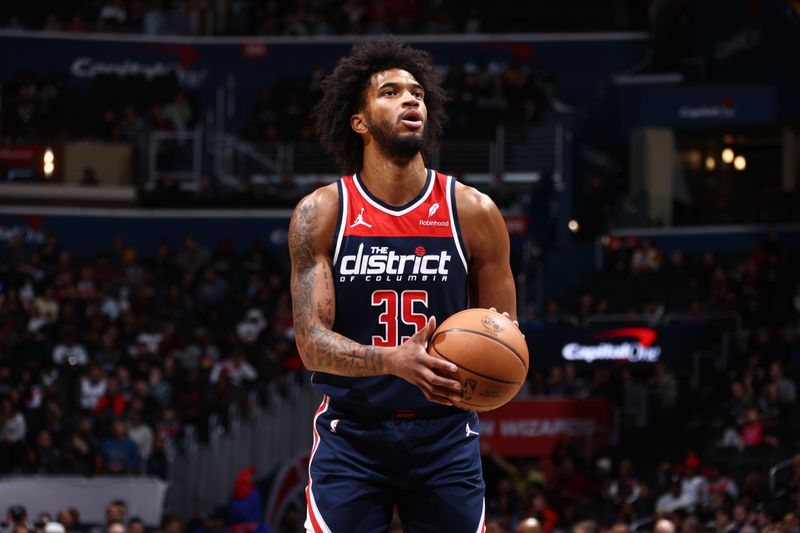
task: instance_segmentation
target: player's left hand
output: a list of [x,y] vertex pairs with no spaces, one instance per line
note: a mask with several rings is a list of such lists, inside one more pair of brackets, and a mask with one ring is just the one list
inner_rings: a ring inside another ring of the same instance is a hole
[[[501,314],[513,322],[517,327],[519,330],[519,322],[516,320],[511,319],[511,318],[508,312],[502,312]],[[494,307],[490,307],[489,309],[494,312],[498,312],[496,308]]]

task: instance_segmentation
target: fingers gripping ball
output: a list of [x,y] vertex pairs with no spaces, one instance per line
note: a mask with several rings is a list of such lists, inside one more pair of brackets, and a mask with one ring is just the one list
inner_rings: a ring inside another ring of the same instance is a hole
[[462,400],[455,405],[464,409],[482,411],[494,409],[506,403],[516,395],[526,378],[529,364],[528,348],[524,337],[515,324],[502,314],[487,309],[473,308],[456,313],[444,321],[436,330],[430,340],[428,351],[431,355],[445,359],[458,367],[459,380],[462,385]]

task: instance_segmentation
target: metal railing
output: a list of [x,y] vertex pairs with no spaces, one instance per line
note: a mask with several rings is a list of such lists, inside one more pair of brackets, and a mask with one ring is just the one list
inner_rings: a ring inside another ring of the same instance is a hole
[[[314,183],[337,176],[338,170],[334,160],[317,141],[257,142],[243,139],[222,131],[198,126],[193,130],[181,132],[152,132],[147,141],[147,177],[144,188],[151,191],[165,172],[170,172],[185,190],[194,190],[200,175],[214,173],[223,185],[237,189],[243,177],[249,177],[255,181],[278,183],[284,174],[293,176],[295,183]],[[555,148],[559,142],[558,135],[564,135],[564,128],[553,119],[529,125],[498,124],[492,138],[443,138],[428,165],[475,182],[489,182],[499,175],[510,181],[533,182],[554,171],[559,165]]]
[[274,385],[269,386],[267,394],[267,407],[263,409],[255,398],[251,398],[252,411],[248,417],[242,417],[236,404],[230,404],[227,414],[227,429],[217,416],[212,416],[209,422],[209,439],[207,444],[199,444],[195,436],[184,436],[182,452],[175,453],[170,462],[169,473],[170,488],[165,503],[165,510],[186,518],[199,511],[225,504],[230,495],[234,480],[241,470],[250,466],[255,467],[258,476],[266,476],[277,466],[312,445],[310,422],[319,403],[319,395],[305,382],[301,385],[292,385],[286,393],[280,394]]
[[768,475],[768,480],[770,492],[774,497],[780,497],[784,495],[787,490],[784,488],[780,490],[776,487],[776,477],[779,472],[793,466],[793,458],[789,458],[770,467]]
[[203,148],[202,143],[203,129],[200,125],[191,130],[181,131],[154,131],[150,133],[147,144],[147,176],[144,186],[146,190],[150,191],[154,190],[164,173],[170,172],[183,189],[193,190],[196,186],[202,173],[202,164]]

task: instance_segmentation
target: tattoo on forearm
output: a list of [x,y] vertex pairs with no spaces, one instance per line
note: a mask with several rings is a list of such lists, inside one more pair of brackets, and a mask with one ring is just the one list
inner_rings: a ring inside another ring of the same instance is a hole
[[374,347],[361,345],[328,329],[313,324],[309,329],[309,341],[306,345],[308,355],[313,354],[320,365],[328,369],[342,371],[345,375],[356,376],[367,376],[382,372],[384,368],[383,355]]
[[317,262],[314,250],[314,230],[313,207],[307,202],[303,202],[294,213],[290,226],[288,244],[292,262],[292,277],[291,286],[296,342],[308,359],[317,367],[350,376],[365,376],[378,374],[384,371],[383,354],[374,347],[362,345],[330,330],[335,316],[333,278],[327,264]]

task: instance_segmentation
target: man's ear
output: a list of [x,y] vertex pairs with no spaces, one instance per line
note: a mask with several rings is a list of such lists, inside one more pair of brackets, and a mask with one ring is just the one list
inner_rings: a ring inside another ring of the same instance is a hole
[[350,121],[351,127],[356,133],[360,134],[364,134],[368,132],[368,127],[364,116],[360,113],[351,116]]

